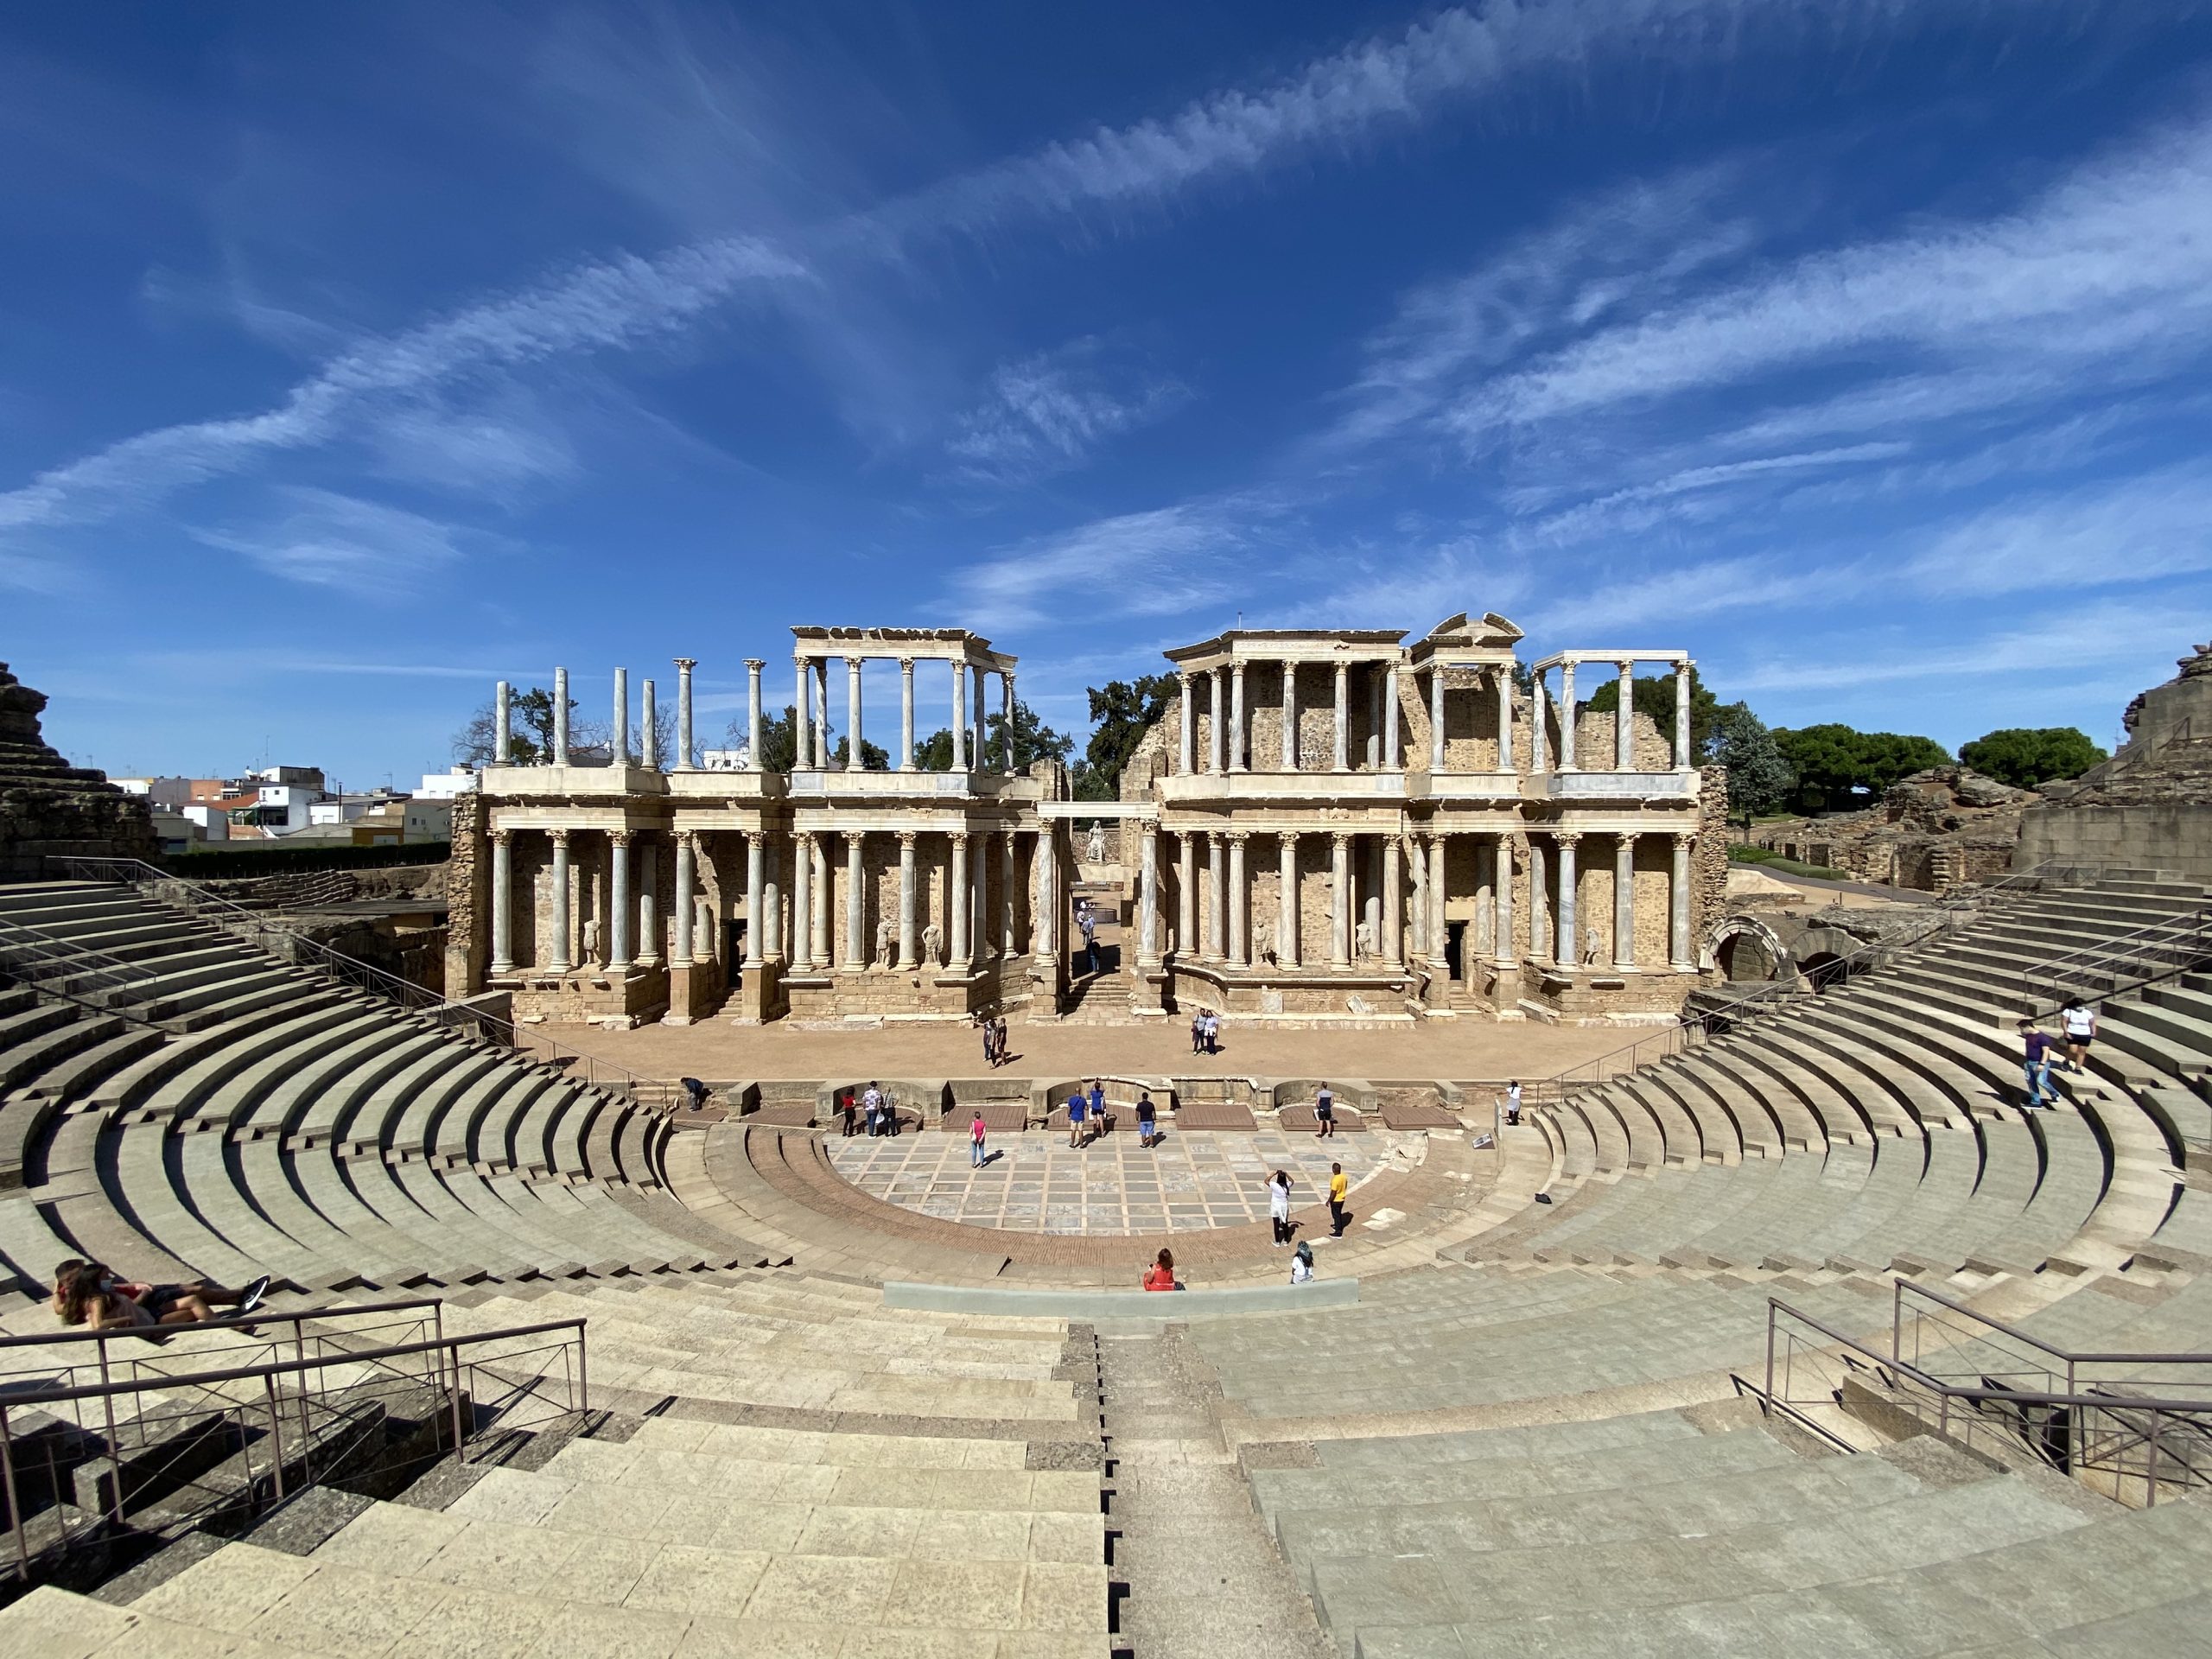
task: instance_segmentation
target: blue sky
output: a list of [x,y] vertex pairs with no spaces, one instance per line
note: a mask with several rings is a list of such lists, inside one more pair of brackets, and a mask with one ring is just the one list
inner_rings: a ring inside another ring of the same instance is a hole
[[1783,725],[1833,718],[1960,741],[1996,725],[2076,723],[2108,743],[2127,697],[2167,675],[2212,614],[2212,28],[2196,6],[1993,0],[1565,0],[1440,11],[1380,5],[482,5],[12,7],[0,32],[0,656],[54,697],[52,740],[108,770],[229,772],[270,757],[368,783],[444,765],[448,736],[499,677],[541,683],[563,662],[593,712],[615,664],[671,683],[671,658],[696,656],[709,733],[740,705],[747,654],[787,698],[789,624],[968,624],[1023,658],[1021,693],[1056,725],[1082,727],[1085,685],[1160,667],[1158,651],[1232,625],[1427,626],[1454,609],[1509,614],[1534,646],[1688,646],[1715,690]]

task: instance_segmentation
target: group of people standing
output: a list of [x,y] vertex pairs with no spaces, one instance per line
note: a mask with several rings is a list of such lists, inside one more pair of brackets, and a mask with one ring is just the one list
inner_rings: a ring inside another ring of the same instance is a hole
[[1220,1024],[1218,1013],[1209,1009],[1199,1009],[1194,1015],[1191,1024],[1192,1054],[1216,1055],[1220,1052],[1218,1044]]
[[887,1135],[894,1137],[899,1133],[896,1106],[877,1082],[871,1081],[865,1090],[856,1092],[847,1090],[839,1103],[842,1138],[850,1138],[861,1132],[863,1122],[867,1136]]
[[1007,1022],[1003,1014],[979,1014],[973,1015],[973,1023],[982,1031],[986,1065],[995,1069],[1009,1059]]

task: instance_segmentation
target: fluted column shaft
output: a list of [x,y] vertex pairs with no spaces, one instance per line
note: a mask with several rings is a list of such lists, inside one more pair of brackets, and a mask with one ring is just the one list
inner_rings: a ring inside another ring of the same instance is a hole
[[1678,971],[1694,971],[1698,963],[1692,949],[1690,862],[1694,838],[1687,833],[1678,832],[1672,836],[1672,865],[1670,894],[1670,965]]
[[1550,959],[1553,951],[1549,926],[1547,858],[1541,842],[1531,836],[1528,844],[1529,890],[1530,899],[1529,922],[1529,959],[1540,962]]
[[649,837],[640,837],[634,852],[637,865],[636,883],[638,890],[638,940],[633,959],[643,964],[657,964],[661,959],[662,943],[658,924],[656,843]]
[[1015,727],[1015,702],[1014,675],[1003,672],[1001,676],[1001,727],[1002,772],[1011,777],[1016,772]]
[[1382,675],[1383,700],[1384,703],[1382,768],[1395,772],[1403,768],[1400,734],[1401,669],[1394,663],[1386,666]]
[[1186,775],[1196,771],[1195,749],[1195,719],[1192,703],[1192,677],[1188,671],[1180,671],[1178,676],[1179,724],[1179,757],[1180,772]]
[[1402,966],[1404,961],[1403,939],[1402,848],[1399,836],[1393,835],[1383,837],[1382,910],[1381,949],[1385,961],[1394,966]]
[[1558,861],[1558,898],[1556,910],[1556,930],[1555,961],[1563,967],[1573,966],[1579,960],[1576,941],[1577,868],[1576,864],[1577,835],[1562,831],[1554,836]]
[[1634,770],[1634,746],[1633,660],[1619,662],[1616,721],[1616,743],[1615,770],[1623,773]]
[[1249,965],[1245,855],[1247,837],[1243,832],[1232,832],[1229,837],[1229,870],[1226,894],[1228,918],[1228,959],[1230,966],[1242,967]]
[[609,835],[610,892],[609,942],[607,964],[611,969],[620,971],[629,967],[632,956],[631,871],[632,833],[616,830]]
[[641,727],[640,738],[641,764],[645,769],[658,771],[661,764],[657,721],[656,682],[648,677],[641,683]]
[[611,763],[617,767],[627,766],[630,759],[630,740],[628,677],[626,668],[618,666],[613,670],[613,684],[611,746]]
[[900,744],[893,769],[903,772],[912,769],[914,742],[914,659],[907,657],[899,659],[901,679]]
[[1176,947],[1179,957],[1198,961],[1204,955],[1198,937],[1198,891],[1199,884],[1196,836],[1185,830],[1179,837],[1179,895]]
[[1675,670],[1675,729],[1674,747],[1674,766],[1678,772],[1692,770],[1691,719],[1692,695],[1691,664],[1685,661],[1677,664]]
[[1575,663],[1571,659],[1560,664],[1560,734],[1558,770],[1563,773],[1579,771],[1579,754],[1576,735],[1578,713],[1575,683]]
[[1230,763],[1231,771],[1243,772],[1247,771],[1246,741],[1245,664],[1239,662],[1234,665],[1232,672],[1232,693],[1230,737]]
[[811,677],[807,660],[801,657],[795,659],[795,696],[793,709],[793,750],[792,770],[797,771],[809,770],[812,767],[811,716]]
[[1033,925],[1033,957],[1056,960],[1059,947],[1058,938],[1061,908],[1058,898],[1058,854],[1057,822],[1045,819],[1038,826],[1033,871],[1037,891],[1037,908]]
[[831,749],[830,740],[830,702],[827,658],[821,658],[814,662],[815,728],[814,734],[816,769],[826,771],[830,767]]
[[1429,934],[1427,954],[1433,959],[1440,962],[1446,957],[1448,843],[1443,835],[1432,835],[1427,838],[1428,874],[1425,902]]
[[569,680],[567,669],[556,667],[554,677],[552,721],[552,764],[564,766],[569,763]]
[[1158,882],[1158,831],[1156,826],[1148,823],[1142,827],[1141,836],[1139,939],[1137,954],[1139,963],[1148,966],[1159,963],[1158,921],[1159,902]]
[[867,908],[864,857],[865,833],[847,831],[845,837],[847,854],[847,875],[845,886],[845,934],[844,968],[849,971],[861,971],[868,963],[866,925]]
[[1501,968],[1511,968],[1516,962],[1514,906],[1516,856],[1522,850],[1523,843],[1516,837],[1501,834],[1497,842],[1493,936],[1496,958]]
[[813,964],[811,919],[814,897],[813,845],[815,838],[810,832],[793,837],[793,940],[790,967],[795,971],[810,971]]
[[917,881],[915,831],[899,831],[899,971],[912,971],[918,965],[918,936],[917,917],[918,893]]
[[969,770],[966,726],[967,683],[968,666],[964,662],[956,662],[953,666],[950,728],[952,743],[952,772],[958,772]]
[[832,880],[827,838],[810,832],[807,837],[807,855],[812,868],[812,899],[809,920],[811,931],[811,960],[825,972],[832,964]]
[[548,969],[556,973],[567,972],[572,966],[570,925],[570,871],[569,830],[557,828],[549,832],[551,842],[551,870],[550,921]]
[[1440,773],[1445,770],[1446,757],[1445,713],[1446,690],[1446,672],[1443,664],[1440,661],[1432,663],[1430,692],[1430,771]]
[[685,831],[676,836],[675,888],[672,903],[674,933],[671,967],[688,969],[694,963],[696,842],[696,835]]
[[1612,962],[1617,972],[1636,972],[1634,933],[1635,918],[1634,891],[1634,851],[1637,836],[1625,833],[1617,837],[1614,881],[1614,899]]
[[1349,664],[1339,661],[1335,664],[1333,716],[1333,770],[1342,772],[1349,770]]
[[696,659],[673,659],[678,671],[677,698],[677,721],[676,770],[683,771],[695,770],[696,752],[694,743],[693,707],[693,672]]
[[503,766],[512,764],[512,687],[509,682],[500,679],[495,685],[494,747],[493,763]]
[[756,772],[764,770],[761,756],[762,734],[764,721],[763,672],[766,659],[745,658],[747,673],[747,769]]
[[495,976],[505,976],[513,972],[512,931],[512,855],[511,830],[495,829],[492,831],[491,955],[489,971]]
[[1207,959],[1220,963],[1226,956],[1226,897],[1225,842],[1223,835],[1217,833],[1209,836],[1209,865],[1210,887],[1207,907],[1207,935],[1205,954]]
[[1548,740],[1546,728],[1548,708],[1548,676],[1540,670],[1535,675],[1532,684],[1531,758],[1531,772],[1540,774],[1548,771]]
[[1331,936],[1331,966],[1340,971],[1351,967],[1350,836],[1338,833],[1332,836]]
[[755,830],[746,833],[747,918],[745,968],[756,969],[774,947],[767,937],[774,919],[767,915],[766,869],[766,845],[765,832]]
[[1299,771],[1297,663],[1287,660],[1282,665],[1283,691],[1282,728],[1281,736],[1281,770],[1287,772]]
[[1293,969],[1300,964],[1300,958],[1298,849],[1298,835],[1288,831],[1279,837],[1280,880],[1277,956],[1279,965]]
[[862,658],[849,657],[845,659],[848,671],[847,689],[849,709],[849,749],[848,769],[855,772],[864,770],[863,752],[863,728]]
[[1209,753],[1210,769],[1218,775],[1226,770],[1227,709],[1227,672],[1224,667],[1216,667],[1211,674],[1211,707],[1212,717],[1210,730]]
[[1001,887],[1003,916],[1003,955],[1009,959],[1016,955],[1019,940],[1019,913],[1018,890],[1014,877],[1018,864],[1017,831],[1010,828],[1003,831],[1001,846]]
[[969,921],[972,906],[969,899],[969,835],[963,831],[950,835],[950,864],[947,902],[950,934],[949,967],[964,970],[972,962]]
[[1497,771],[1509,773],[1516,769],[1512,731],[1512,686],[1510,668],[1501,664],[1491,671],[1497,700]]

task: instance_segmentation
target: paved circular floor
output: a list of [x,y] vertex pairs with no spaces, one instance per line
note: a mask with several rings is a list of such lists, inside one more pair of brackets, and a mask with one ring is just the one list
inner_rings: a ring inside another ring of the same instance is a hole
[[889,1138],[831,1138],[827,1144],[838,1173],[862,1192],[923,1214],[971,1224],[1058,1234],[1107,1236],[1243,1225],[1268,1218],[1266,1179],[1276,1169],[1291,1173],[1294,1208],[1324,1201],[1332,1161],[1341,1161],[1354,1186],[1392,1162],[1394,1147],[1418,1145],[1421,1138],[1376,1130],[1328,1139],[1265,1128],[1254,1132],[1169,1132],[1159,1145],[1146,1150],[1133,1133],[1113,1132],[1080,1150],[1069,1148],[1065,1135],[1034,1132],[996,1137],[988,1144],[989,1164],[972,1168],[967,1135],[927,1131]]

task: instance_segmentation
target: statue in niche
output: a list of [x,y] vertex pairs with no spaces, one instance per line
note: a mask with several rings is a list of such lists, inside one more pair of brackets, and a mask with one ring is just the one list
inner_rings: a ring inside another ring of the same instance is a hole
[[1086,849],[1086,861],[1094,864],[1107,862],[1107,842],[1103,823],[1094,822],[1090,831]]
[[921,937],[921,965],[933,969],[940,964],[943,934],[938,925],[933,920],[924,927]]
[[1370,958],[1378,954],[1379,950],[1376,925],[1371,920],[1362,918],[1357,925],[1355,930],[1356,957],[1362,959]]
[[1253,928],[1253,953],[1255,961],[1274,965],[1276,961],[1274,926],[1271,922],[1263,918],[1255,920]]
[[600,925],[595,918],[584,920],[582,930],[582,950],[579,966],[584,968],[596,967],[600,963]]
[[1586,928],[1584,962],[1585,965],[1592,965],[1601,962],[1603,955],[1601,932],[1597,924],[1592,922]]
[[876,931],[875,948],[876,966],[886,971],[892,971],[896,966],[898,932],[893,922],[887,917],[879,921]]

